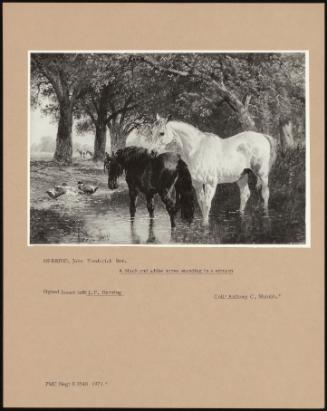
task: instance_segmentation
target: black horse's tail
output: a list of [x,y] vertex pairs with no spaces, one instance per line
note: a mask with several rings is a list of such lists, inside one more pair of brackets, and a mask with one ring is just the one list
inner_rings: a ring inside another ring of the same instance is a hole
[[195,201],[191,175],[187,166],[185,162],[181,158],[178,162],[177,169],[178,177],[175,185],[177,201],[177,204],[179,204],[181,211],[181,217],[186,220],[190,222],[193,220],[194,214],[194,205]]

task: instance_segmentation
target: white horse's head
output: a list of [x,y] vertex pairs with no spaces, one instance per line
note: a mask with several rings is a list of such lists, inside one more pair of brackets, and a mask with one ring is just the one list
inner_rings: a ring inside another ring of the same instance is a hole
[[168,123],[170,119],[170,117],[165,118],[160,116],[161,115],[157,114],[155,124],[154,122],[153,131],[153,135],[152,139],[154,147],[157,151],[161,151],[165,149],[167,145],[168,145],[173,142],[176,138],[175,134],[172,129],[169,125]]

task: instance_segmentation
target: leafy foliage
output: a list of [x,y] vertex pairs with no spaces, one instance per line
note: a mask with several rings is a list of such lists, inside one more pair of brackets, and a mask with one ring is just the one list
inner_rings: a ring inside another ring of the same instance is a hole
[[232,135],[244,129],[252,128],[278,137],[280,119],[290,118],[293,123],[297,140],[304,141],[305,119],[305,64],[304,53],[201,53],[131,54],[127,53],[105,54],[94,54],[42,54],[32,55],[32,64],[31,105],[42,104],[44,114],[58,117],[60,100],[66,96],[73,106],[77,132],[82,133],[91,129],[102,119],[116,139],[124,141],[129,132],[139,125],[151,122],[159,111],[162,115],[171,114],[174,118],[190,122],[204,131],[213,132],[223,137]]

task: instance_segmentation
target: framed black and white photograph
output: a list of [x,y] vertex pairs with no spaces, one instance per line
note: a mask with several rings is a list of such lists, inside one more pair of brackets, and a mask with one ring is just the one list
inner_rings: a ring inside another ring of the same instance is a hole
[[309,125],[308,91],[309,83],[308,69],[309,53],[305,51],[209,51],[155,51],[151,52],[111,51],[29,52],[29,186],[30,194],[29,244],[68,244],[81,245],[120,244],[242,246],[306,246],[310,244]]

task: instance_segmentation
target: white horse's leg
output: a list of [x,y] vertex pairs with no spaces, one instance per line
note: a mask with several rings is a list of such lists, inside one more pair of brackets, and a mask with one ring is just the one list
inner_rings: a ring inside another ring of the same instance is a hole
[[268,216],[268,205],[270,192],[268,184],[268,175],[266,174],[257,174],[258,181],[257,186],[258,187],[260,188],[261,186],[261,195],[263,202],[264,211],[266,216]]
[[203,188],[203,194],[204,198],[203,205],[203,224],[208,226],[209,222],[209,215],[211,207],[211,203],[215,193],[216,185],[206,184],[205,184]]
[[204,197],[203,184],[198,182],[193,182],[193,185],[195,189],[198,202],[202,214],[203,216],[203,207]]
[[270,190],[269,192],[268,180],[268,176],[264,176],[266,177],[261,177],[261,182],[262,186],[261,193],[264,205],[264,210],[266,215],[268,215],[268,205]]
[[240,190],[240,213],[243,215],[248,200],[250,196],[250,190],[248,184],[248,176],[249,175],[245,174],[237,181],[238,186]]

